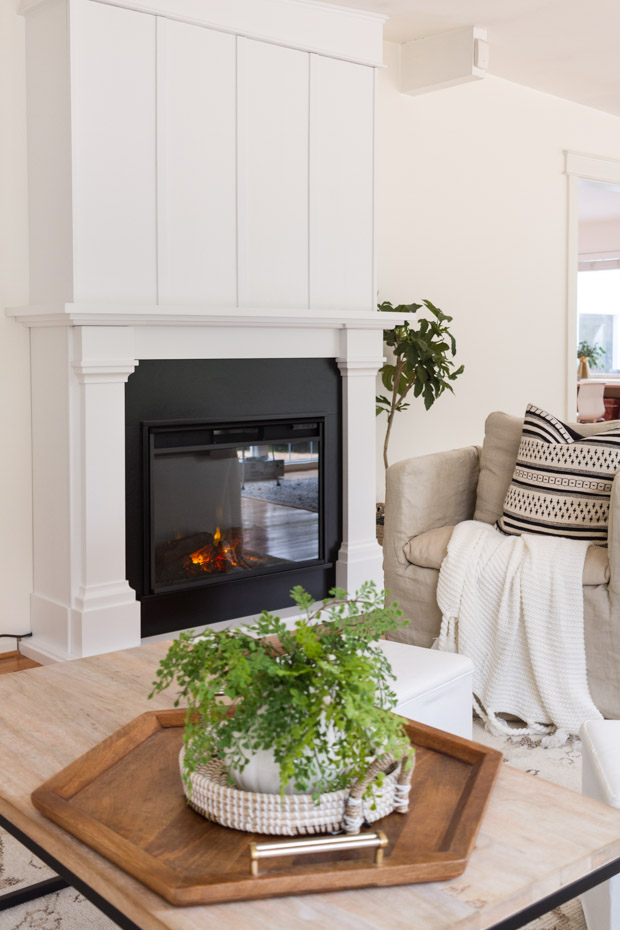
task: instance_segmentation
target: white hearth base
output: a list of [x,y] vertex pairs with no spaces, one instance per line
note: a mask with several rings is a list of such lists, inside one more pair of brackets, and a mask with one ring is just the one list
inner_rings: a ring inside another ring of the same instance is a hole
[[382,587],[382,553],[375,536],[375,379],[382,362],[382,329],[399,323],[402,317],[371,312],[353,313],[263,310],[211,311],[203,307],[119,306],[69,304],[11,310],[31,329],[33,413],[34,588],[31,600],[32,636],[27,645],[28,653],[45,661],[71,659],[140,645],[140,606],[125,578],[125,453],[124,384],[142,359],[285,358],[336,358],[343,381],[343,537],[336,568],[337,585],[353,592],[367,579]]

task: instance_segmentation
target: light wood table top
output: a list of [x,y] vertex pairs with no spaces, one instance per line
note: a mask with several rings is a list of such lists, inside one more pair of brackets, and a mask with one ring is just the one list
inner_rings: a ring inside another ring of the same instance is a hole
[[89,749],[144,711],[173,706],[173,691],[147,699],[158,662],[168,649],[165,642],[133,649],[0,676],[0,814],[143,930],[233,930],[246,926],[256,930],[322,930],[329,926],[349,930],[483,930],[576,880],[620,857],[620,811],[504,765],[496,785],[478,839],[464,874],[454,881],[296,896],[177,909],[37,812],[30,801],[31,791]]

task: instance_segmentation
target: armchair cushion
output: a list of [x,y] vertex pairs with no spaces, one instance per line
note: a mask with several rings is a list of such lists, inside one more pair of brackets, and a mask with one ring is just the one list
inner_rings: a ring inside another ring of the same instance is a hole
[[501,412],[493,412],[486,418],[484,441],[480,457],[480,470],[476,492],[476,505],[473,519],[483,522],[495,523],[503,513],[503,505],[513,474],[517,457],[524,419]]
[[410,539],[404,549],[404,553],[409,563],[425,568],[429,568],[438,570],[447,553],[448,545],[454,529],[454,524],[430,530]]
[[[428,531],[410,539],[404,549],[404,553],[409,563],[423,568],[439,570],[442,562],[447,553],[448,545],[451,538],[454,526],[445,526]],[[609,583],[610,578],[609,557],[607,549],[600,546],[592,545],[587,549],[583,572],[582,582],[584,586],[591,586]]]
[[615,427],[600,432],[594,437],[586,437],[538,407],[528,405],[525,417],[514,471],[497,525],[504,532],[511,535],[526,533],[562,536],[606,544],[608,529],[609,503],[613,479],[620,466],[620,431]]

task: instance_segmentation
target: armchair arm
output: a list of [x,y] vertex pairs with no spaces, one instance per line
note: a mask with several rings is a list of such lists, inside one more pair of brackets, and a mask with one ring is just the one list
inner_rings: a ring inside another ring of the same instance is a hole
[[394,638],[428,648],[440,631],[441,616],[436,599],[437,571],[409,563],[404,551],[410,539],[428,530],[473,518],[479,469],[480,448],[475,446],[463,448],[402,461],[387,469],[387,481],[383,549],[385,586],[390,598],[397,600],[405,616],[412,619],[411,625],[394,634]]
[[479,469],[480,447],[471,446],[463,448],[409,459],[395,464],[388,469],[386,477],[385,536],[397,537],[402,546],[412,537],[436,527],[455,524],[473,518]]

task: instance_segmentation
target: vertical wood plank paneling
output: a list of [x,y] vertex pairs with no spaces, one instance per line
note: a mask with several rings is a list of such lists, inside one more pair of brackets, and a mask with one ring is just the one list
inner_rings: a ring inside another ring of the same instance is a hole
[[71,133],[67,12],[68,0],[58,0],[31,8],[26,18],[26,54],[28,157],[28,216],[30,283],[30,304],[73,300],[73,276],[71,197]]
[[72,110],[74,182],[73,196],[75,300],[126,300],[142,302],[157,302],[156,246],[156,212],[155,17],[99,3],[88,2],[72,5]]
[[308,123],[309,57],[306,53],[238,37],[238,163],[239,305],[243,307],[304,308],[308,306]]
[[220,306],[236,306],[236,45],[234,36],[158,17],[157,24],[157,83],[158,233],[159,303],[188,301]]
[[373,225],[374,217],[374,76],[373,68],[311,55],[310,114],[310,303],[312,307],[371,310],[376,302],[373,291],[374,271]]

